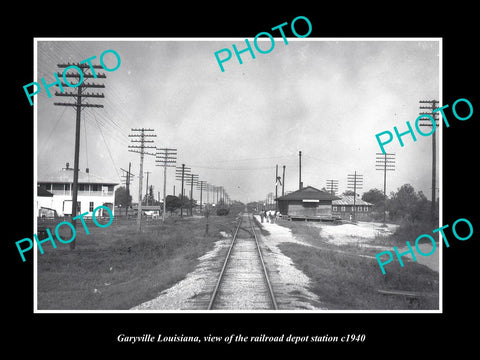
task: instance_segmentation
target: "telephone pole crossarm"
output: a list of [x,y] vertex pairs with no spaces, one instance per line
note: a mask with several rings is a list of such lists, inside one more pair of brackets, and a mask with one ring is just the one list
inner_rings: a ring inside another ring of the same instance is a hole
[[[55,96],[66,97],[70,97],[75,101],[71,103],[65,102],[54,102],[54,106],[67,106],[75,108],[76,114],[74,153],[74,163],[72,189],[72,200],[71,223],[75,232],[77,211],[81,211],[78,207],[78,185],[79,163],[80,139],[81,112],[83,108],[103,108],[103,105],[97,104],[84,103],[82,99],[89,98],[104,98],[104,93],[84,93],[84,88],[105,88],[104,84],[83,83],[83,79],[90,78],[94,78],[105,79],[107,75],[103,74],[92,75],[87,69],[94,68],[98,69],[103,67],[99,65],[77,63],[73,64],[68,63],[66,64],[56,64],[60,68],[66,68],[75,65],[80,72],[74,73],[75,72],[58,73],[58,76],[62,77],[65,83],[70,83],[70,84],[57,83],[56,86],[63,90],[63,86],[76,88],[76,91],[66,92],[55,92]],[[72,85],[66,78],[77,78],[80,80]],[[76,244],[75,239],[69,243],[71,250],[75,249]]]

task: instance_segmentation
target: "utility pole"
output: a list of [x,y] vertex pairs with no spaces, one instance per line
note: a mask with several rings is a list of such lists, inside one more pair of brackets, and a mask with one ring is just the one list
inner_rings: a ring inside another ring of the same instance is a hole
[[146,139],[150,137],[156,137],[156,134],[146,134],[146,132],[153,132],[153,129],[144,129],[146,128],[136,129],[132,128],[131,131],[138,132],[140,133],[138,134],[129,135],[129,137],[136,138],[138,139],[131,139],[131,142],[136,143],[140,143],[140,145],[129,145],[129,151],[132,152],[140,153],[139,186],[138,206],[137,221],[137,231],[140,232],[141,230],[142,203],[142,195],[143,173],[143,167],[144,155],[151,155],[155,156],[155,153],[146,152],[145,149],[157,148],[151,145],[144,145],[147,143],[152,143],[155,141]]
[[[95,75],[86,70],[90,68],[97,69],[102,69],[102,66],[76,63],[72,64],[58,64],[58,68],[64,68],[64,74],[58,72],[56,76],[60,76],[71,85],[61,83],[61,87],[75,85],[81,83],[76,88],[76,92],[55,92],[56,96],[74,97],[74,103],[54,103],[55,106],[71,106],[75,108],[76,112],[75,140],[74,151],[74,166],[72,192],[72,224],[74,229],[76,229],[77,204],[78,192],[79,153],[80,141],[80,135],[81,113],[82,108],[90,107],[103,108],[103,105],[96,104],[84,103],[82,100],[86,98],[104,98],[104,94],[83,92],[88,88],[106,88],[103,84],[84,83],[83,79],[102,78],[106,78],[105,74],[95,72]],[[66,68],[75,67],[82,72],[65,72]],[[72,85],[66,78],[78,78],[78,82]],[[70,250],[74,250],[76,243],[75,239],[69,243]]]
[[278,201],[276,200],[278,197],[278,182],[279,178],[278,173],[278,163],[276,166],[275,187],[275,210],[278,211]]
[[211,185],[208,183],[206,183],[206,196],[207,194],[206,204],[209,204],[209,194]]
[[126,173],[126,175],[122,175],[122,177],[126,177],[125,182],[127,195],[127,199],[129,200],[127,205],[125,214],[127,217],[128,211],[128,207],[131,205],[130,200],[130,189],[129,187],[133,177],[134,177],[134,174],[131,173],[131,162],[129,162],[129,164],[128,171],[122,168],[120,169]]
[[[216,204],[215,199],[215,195],[217,190],[216,189],[217,187],[216,186],[212,184],[210,188],[212,195],[211,193],[212,197],[212,204]],[[217,200],[218,202],[218,198],[217,196]]]
[[353,189],[354,193],[354,200],[353,211],[354,209],[353,217],[353,221],[356,221],[356,198],[357,192],[356,194],[357,189],[361,189],[363,185],[363,175],[359,175],[355,170],[355,174],[349,174],[347,177],[348,189]]
[[206,181],[198,181],[197,184],[197,190],[200,190],[200,211],[202,211],[202,196],[203,190],[206,190],[207,185]]
[[[431,218],[432,224],[435,220],[436,198],[436,131],[432,128],[433,134],[431,135],[432,139],[432,190],[431,195],[432,199],[431,204]],[[433,112],[437,107],[439,101],[435,100],[428,100],[422,101],[422,100],[418,102],[421,104],[430,104],[430,106],[420,106],[420,109],[428,109],[432,112],[421,112],[420,115],[427,115],[433,118],[435,122],[435,127],[439,126],[437,122],[437,116],[438,112]],[[419,119],[422,121],[419,126],[428,127],[433,127],[433,123],[430,118],[428,120],[424,119]]]
[[338,190],[338,180],[333,180],[334,179],[330,180],[326,180],[326,184],[327,192],[328,190],[331,194],[332,195],[336,195],[336,193]]
[[197,184],[198,179],[198,175],[192,173],[191,172],[190,177],[187,178],[186,183],[191,186],[190,195],[190,216],[193,216],[193,185],[196,184]]
[[299,189],[301,190],[303,187],[301,172],[301,159],[302,153],[303,152],[299,151]]
[[158,163],[157,166],[163,166],[163,173],[164,177],[163,188],[163,206],[162,221],[165,222],[166,206],[166,171],[167,167],[175,167],[177,153],[177,149],[169,148],[157,148],[156,161]]
[[190,172],[190,168],[185,166],[185,164],[182,164],[182,166],[176,168],[176,178],[177,180],[181,180],[181,218],[183,218],[183,210],[184,192],[184,185],[185,175],[189,173]]
[[284,192],[285,178],[285,170],[286,166],[284,165],[283,164],[283,168],[282,183],[282,196],[284,196]]
[[146,206],[148,206],[148,194],[149,196],[148,182],[149,174],[152,173],[148,171],[144,172],[147,174],[146,185],[146,197],[145,195],[146,201]]
[[383,171],[384,173],[384,207],[383,226],[386,227],[386,198],[387,200],[386,193],[386,175],[387,171],[395,171],[395,153],[376,153],[376,170]]

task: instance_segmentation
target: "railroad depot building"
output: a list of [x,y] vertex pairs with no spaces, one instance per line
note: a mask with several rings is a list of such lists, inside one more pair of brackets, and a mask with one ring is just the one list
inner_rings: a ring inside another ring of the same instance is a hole
[[357,196],[354,203],[354,196],[352,195],[348,196],[340,195],[340,199],[334,200],[332,203],[332,215],[336,217],[340,217],[345,220],[351,220],[355,217],[356,221],[357,220],[365,221],[370,219],[369,216],[373,206],[373,204],[362,200],[362,199]]
[[[44,176],[40,176],[37,180],[37,195],[43,194],[37,197],[36,201],[37,209],[37,213],[40,217],[47,213],[46,208],[51,212],[55,211],[58,216],[72,215],[72,198],[73,176],[74,172],[67,162],[66,168]],[[85,172],[79,170],[78,177],[77,214],[88,212],[91,213],[97,207],[102,205],[108,207],[114,214],[114,187],[119,184],[117,182],[102,178],[91,173],[87,168]],[[102,208],[96,214],[96,216],[104,216]]]
[[339,199],[338,197],[333,195],[328,192],[317,189],[311,186],[306,186],[306,187],[277,198],[278,205],[278,209],[282,215],[292,220],[332,220],[332,201]]

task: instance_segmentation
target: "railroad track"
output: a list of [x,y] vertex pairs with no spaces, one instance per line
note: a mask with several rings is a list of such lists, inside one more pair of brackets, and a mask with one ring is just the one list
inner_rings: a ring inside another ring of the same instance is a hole
[[[221,271],[208,306],[208,310],[277,310],[277,305],[274,293],[270,282],[256,234],[251,216],[247,213],[241,214]],[[247,218],[248,226],[242,227],[241,225],[245,218]]]

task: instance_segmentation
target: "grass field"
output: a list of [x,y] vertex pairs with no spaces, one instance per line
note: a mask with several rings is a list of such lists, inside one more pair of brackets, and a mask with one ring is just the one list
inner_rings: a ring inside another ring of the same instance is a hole
[[198,263],[198,258],[213,248],[215,241],[221,238],[220,231],[229,231],[234,225],[234,214],[227,216],[209,216],[209,234],[205,235],[206,218],[192,218],[186,217],[182,220],[169,219],[163,224],[161,220],[152,220],[144,223],[141,234],[136,232],[136,221],[118,218],[107,228],[100,228],[89,223],[90,234],[86,235],[81,224],[77,224],[76,250],[70,250],[69,245],[57,243],[57,249],[53,249],[49,243],[44,244],[45,254],[38,253],[38,295],[38,310],[48,309],[83,310],[127,309],[156,297],[158,293],[184,278]]
[[[281,222],[280,225],[289,227],[294,235],[315,247],[306,246],[290,243],[281,244],[280,248],[283,253],[292,259],[296,266],[311,278],[311,291],[318,295],[328,309],[357,310],[387,310],[410,309],[423,309],[434,310],[439,308],[439,298],[438,273],[426,267],[415,262],[407,262],[403,268],[397,262],[389,264],[386,275],[382,275],[377,260],[357,255],[375,256],[376,251],[354,246],[335,246],[322,239],[317,228],[312,227],[305,223],[293,222]],[[422,294],[417,299],[411,300],[402,296],[381,294],[376,290],[390,290],[416,292]]]

